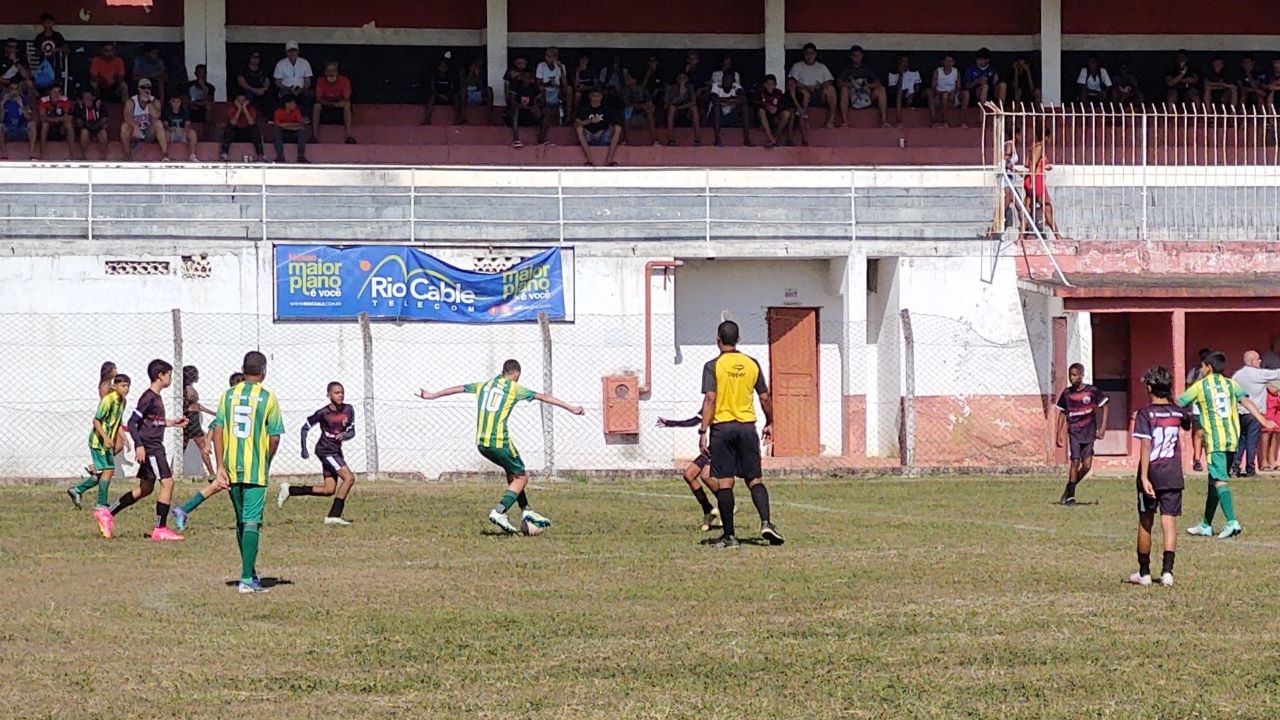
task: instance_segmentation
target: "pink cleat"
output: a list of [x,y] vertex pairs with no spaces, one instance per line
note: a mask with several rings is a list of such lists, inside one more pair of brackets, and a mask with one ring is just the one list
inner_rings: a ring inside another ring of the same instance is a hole
[[98,524],[103,537],[109,539],[112,537],[114,518],[109,509],[104,507],[99,507],[94,510],[93,515]]
[[152,541],[180,541],[184,540],[184,536],[166,527],[157,527],[152,530],[150,537]]

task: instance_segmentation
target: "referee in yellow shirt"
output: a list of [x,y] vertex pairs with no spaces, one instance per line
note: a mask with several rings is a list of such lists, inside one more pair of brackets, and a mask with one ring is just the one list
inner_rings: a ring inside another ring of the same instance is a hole
[[715,491],[723,525],[723,535],[709,544],[713,547],[726,548],[738,546],[734,528],[734,482],[739,476],[746,482],[761,520],[761,536],[772,545],[782,545],[785,539],[770,521],[768,490],[762,482],[760,438],[757,434],[754,394],[758,394],[765,417],[763,437],[766,442],[771,438],[773,413],[772,402],[759,365],[755,359],[737,351],[739,328],[734,321],[724,321],[717,328],[717,343],[721,355],[704,366],[702,389],[704,396],[700,433],[700,449],[711,457],[711,477],[709,485]]

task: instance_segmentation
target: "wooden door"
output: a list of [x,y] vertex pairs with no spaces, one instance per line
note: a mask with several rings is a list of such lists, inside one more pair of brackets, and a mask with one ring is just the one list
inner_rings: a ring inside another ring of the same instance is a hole
[[787,308],[769,308],[768,323],[770,354],[770,385],[774,406],[774,417],[772,455],[777,457],[818,456],[820,452],[818,373],[818,310],[814,308]]

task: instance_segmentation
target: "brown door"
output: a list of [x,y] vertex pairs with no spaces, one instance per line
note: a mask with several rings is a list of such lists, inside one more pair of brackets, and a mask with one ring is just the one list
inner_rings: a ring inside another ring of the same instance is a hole
[[768,323],[770,351],[770,385],[774,406],[774,418],[772,455],[777,457],[798,456],[818,456],[820,452],[818,379],[818,310],[813,308],[769,308]]

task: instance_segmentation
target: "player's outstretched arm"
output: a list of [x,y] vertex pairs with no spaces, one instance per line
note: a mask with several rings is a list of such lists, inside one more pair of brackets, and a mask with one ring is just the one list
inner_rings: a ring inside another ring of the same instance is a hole
[[700,426],[702,419],[702,415],[700,414],[684,420],[671,420],[664,418],[658,418],[657,423],[657,427],[668,428],[682,428]]
[[535,395],[535,399],[550,405],[561,408],[575,415],[583,415],[585,411],[581,406],[571,405],[551,395],[539,393]]
[[419,389],[418,397],[425,400],[433,400],[453,395],[462,394],[467,392],[466,386],[455,386],[436,392],[430,392],[425,389]]

